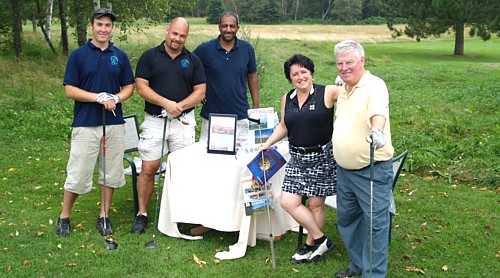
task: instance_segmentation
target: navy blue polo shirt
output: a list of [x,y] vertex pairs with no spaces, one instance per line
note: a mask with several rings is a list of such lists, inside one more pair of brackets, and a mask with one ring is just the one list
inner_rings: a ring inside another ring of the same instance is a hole
[[254,49],[250,43],[246,41],[237,39],[232,49],[228,53],[219,43],[220,35],[218,37],[202,44],[197,47],[193,52],[202,60],[207,78],[206,101],[202,108],[201,113],[202,118],[208,119],[209,113],[215,113],[234,114],[238,115],[238,119],[242,119],[247,118],[247,111],[250,107],[249,106],[247,94],[247,75],[251,73],[257,73],[257,67]]
[[[89,39],[86,44],[73,51],[68,60],[65,71],[63,84],[77,87],[86,91],[97,93],[104,92],[115,94],[119,92],[123,86],[129,85],[134,83],[134,75],[127,54],[123,51],[116,47],[110,42],[109,47],[103,50],[93,45]],[[97,126],[102,125],[102,105],[96,102],[85,102],[75,101],[73,112],[74,116],[73,127],[92,126]],[[106,125],[124,124],[121,102],[119,103],[115,110],[116,117],[110,111],[106,113]]]
[[[202,84],[206,82],[205,74],[203,66],[199,58],[185,48],[181,52],[174,60],[166,51],[164,46],[165,40],[159,46],[149,49],[141,55],[136,68],[136,77],[145,79],[149,81],[149,85],[155,92],[168,99],[176,102],[180,102],[191,94],[195,85]],[[160,115],[162,107],[145,101],[145,112],[154,115]],[[193,108],[185,110],[185,112],[190,112]]]

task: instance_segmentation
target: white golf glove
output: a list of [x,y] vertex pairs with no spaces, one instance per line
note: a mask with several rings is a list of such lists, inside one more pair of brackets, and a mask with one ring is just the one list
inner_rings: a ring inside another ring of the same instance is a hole
[[115,104],[117,104],[121,102],[121,100],[119,96],[113,94],[109,94],[111,97],[112,95],[113,101],[114,99]]
[[164,108],[162,108],[161,112],[160,117],[170,119],[168,120],[172,120],[174,118],[172,114],[171,114]]
[[385,137],[383,133],[379,128],[371,130],[370,134],[366,137],[366,141],[369,143],[371,143],[373,142],[374,149],[376,150],[381,148],[385,146],[386,145],[386,141]]
[[335,80],[335,84],[338,86],[341,86],[345,83],[342,78],[338,75],[337,76]]
[[110,100],[114,100],[113,95],[109,94],[105,92],[100,92],[102,93],[98,93],[96,97],[96,101],[99,103],[102,103]]

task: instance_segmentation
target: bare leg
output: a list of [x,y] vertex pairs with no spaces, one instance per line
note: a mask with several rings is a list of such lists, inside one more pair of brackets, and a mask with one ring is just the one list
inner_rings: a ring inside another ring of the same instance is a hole
[[[314,245],[314,240],[323,236],[323,233],[318,224],[313,214],[310,209],[309,209],[301,203],[302,197],[301,195],[292,194],[287,192],[282,192],[280,204],[296,221],[308,231],[308,236],[306,242],[309,245]],[[324,226],[324,219],[323,224]]]
[[71,216],[71,210],[75,202],[79,195],[80,194],[73,193],[64,189],[63,204],[62,212],[61,212],[60,216],[61,220],[62,218],[66,218]]
[[111,205],[112,197],[114,192],[114,188],[107,187],[106,190],[106,207],[104,207],[104,194],[103,185],[100,185],[101,204],[101,208],[100,217],[109,217],[109,209]]
[[148,205],[152,194],[154,190],[154,181],[156,173],[159,168],[160,164],[160,160],[156,160],[154,161],[142,161],[142,169],[140,174],[138,178],[137,191],[138,193],[139,207],[138,214],[148,213],[147,212]]

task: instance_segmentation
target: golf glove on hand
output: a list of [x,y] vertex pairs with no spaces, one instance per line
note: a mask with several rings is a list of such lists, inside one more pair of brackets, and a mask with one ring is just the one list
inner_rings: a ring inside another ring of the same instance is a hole
[[164,108],[162,108],[161,112],[160,117],[170,119],[168,120],[172,120],[174,118],[172,114],[171,114]]
[[379,128],[371,130],[370,134],[366,137],[366,141],[369,143],[371,143],[373,142],[374,149],[376,150],[381,148],[385,146],[386,145],[386,141],[385,137],[383,133]]
[[120,99],[117,95],[109,94],[111,96],[115,103],[116,104],[120,103],[121,101]]
[[337,76],[335,80],[335,84],[338,86],[341,86],[345,83],[342,78],[338,75]]
[[100,92],[102,93],[98,93],[96,97],[96,101],[99,103],[102,103],[107,101],[115,99],[112,97],[114,96],[105,92]]

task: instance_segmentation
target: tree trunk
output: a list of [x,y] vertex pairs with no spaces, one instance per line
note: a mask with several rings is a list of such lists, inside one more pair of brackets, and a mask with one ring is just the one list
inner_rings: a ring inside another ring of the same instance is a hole
[[465,33],[464,23],[458,23],[454,26],[455,30],[455,38],[454,55],[463,55],[464,53],[464,31]]
[[297,16],[299,8],[299,0],[297,0],[296,3],[294,18],[295,22],[297,20]]
[[22,52],[22,24],[21,9],[22,1],[18,0],[12,0],[12,8],[13,22],[12,20],[13,28],[13,45],[15,52],[16,57],[20,57],[20,56]]
[[84,2],[83,4],[81,0],[73,0],[73,5],[75,10],[76,26],[77,41],[79,46],[81,46],[85,44],[87,40],[87,17],[85,10],[85,4]]
[[327,16],[330,9],[332,5],[333,0],[328,0],[328,5],[326,10],[322,15],[322,19],[324,20],[326,16]]
[[44,25],[42,21],[42,13],[41,9],[40,0],[36,0],[37,9],[39,21],[38,24],[40,27],[44,35],[44,37],[46,41],[53,53],[53,54],[57,54],[57,52],[51,41],[50,37],[48,37],[47,33],[44,27]]
[[100,0],[93,0],[94,4],[94,10],[96,10],[101,8]]
[[36,13],[33,12],[31,15],[32,27],[33,33],[36,33],[37,31],[37,26]]
[[66,15],[66,1],[64,0],[59,0],[59,13],[61,25],[61,39],[62,51],[64,55],[68,55],[69,54],[69,50],[68,29],[68,19]]
[[47,34],[47,35],[50,40],[51,34],[51,27],[53,11],[53,0],[47,0],[46,7],[46,18],[45,27]]

